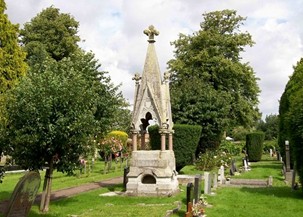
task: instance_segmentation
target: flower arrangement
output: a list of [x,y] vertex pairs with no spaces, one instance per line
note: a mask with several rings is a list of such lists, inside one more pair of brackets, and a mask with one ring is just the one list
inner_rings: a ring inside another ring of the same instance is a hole
[[208,204],[206,200],[206,199],[207,198],[202,195],[197,203],[194,203],[192,209],[192,215],[195,217],[206,217],[205,213],[205,209],[204,209],[207,205]]

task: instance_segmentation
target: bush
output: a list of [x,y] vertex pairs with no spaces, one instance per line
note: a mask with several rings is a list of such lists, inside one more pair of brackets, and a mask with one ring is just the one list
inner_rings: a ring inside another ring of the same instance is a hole
[[[194,125],[188,125],[176,124],[173,129],[175,130],[173,141],[173,147],[175,155],[176,161],[176,168],[178,172],[182,167],[183,167],[189,164],[192,164],[193,158],[194,155],[197,148],[201,133],[202,128],[200,127],[202,126]],[[159,128],[158,126],[151,126],[150,128],[149,126],[150,143],[151,147],[153,150],[157,150],[161,149],[161,140],[159,132],[158,134]]]
[[123,146],[126,146],[128,137],[128,134],[126,132],[122,131],[110,131],[112,132],[108,133],[106,137],[109,138],[114,137],[115,139],[119,139],[123,144]]
[[249,132],[250,131],[242,126],[237,126],[239,127],[235,127],[232,131],[231,134],[232,138],[236,141],[244,141],[246,138],[246,136]]
[[273,140],[270,140],[264,141],[263,151],[266,153],[269,153],[271,148],[273,151],[278,151],[279,149],[277,141],[277,139]]
[[222,165],[226,167],[227,167],[230,165],[231,161],[231,155],[221,150],[206,150],[206,152],[199,155],[199,157],[196,162],[196,167],[198,170],[205,171],[210,171],[221,166]]
[[246,148],[249,159],[251,162],[255,162],[260,161],[263,153],[263,148],[264,136],[265,136],[263,132],[254,132],[246,135]]
[[236,156],[241,154],[243,148],[243,144],[238,142],[234,142],[223,140],[222,139],[219,149],[220,150],[230,154],[231,155]]

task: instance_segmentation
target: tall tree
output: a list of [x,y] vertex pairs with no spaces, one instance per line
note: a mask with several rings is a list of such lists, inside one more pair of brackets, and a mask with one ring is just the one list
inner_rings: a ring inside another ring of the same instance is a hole
[[94,115],[96,111],[98,95],[90,85],[90,84],[79,70],[72,67],[76,64],[68,58],[58,62],[50,60],[45,62],[47,66],[43,71],[37,72],[30,72],[27,77],[22,80],[17,87],[12,90],[7,104],[8,122],[8,131],[9,143],[11,152],[9,153],[16,161],[16,163],[26,169],[34,170],[43,169],[46,162],[48,166],[41,206],[41,210],[45,212],[48,211],[51,187],[51,179],[54,168],[64,172],[72,172],[76,167],[79,161],[79,156],[86,153],[86,149],[91,147],[94,137],[98,132],[100,123],[96,120]]
[[99,70],[100,66],[93,53],[83,51],[77,44],[80,39],[77,35],[78,22],[70,15],[60,13],[59,9],[51,7],[44,10],[26,24],[21,32],[21,40],[25,49],[28,53],[27,60],[30,67],[28,77],[20,82],[19,86],[11,92],[7,107],[9,124],[6,131],[10,139],[9,144],[17,163],[27,169],[41,169],[46,161],[48,165],[43,190],[43,196],[41,202],[40,210],[44,212],[48,211],[51,188],[51,176],[54,169],[71,174],[79,162],[79,157],[92,147],[92,141],[105,134],[110,130],[111,124],[117,109],[121,107],[124,100],[106,72]]
[[24,62],[26,54],[22,50],[18,43],[18,35],[19,31],[18,26],[11,23],[5,13],[6,7],[4,0],[0,0],[0,30],[1,28],[0,35],[0,95],[4,93],[6,90],[11,88],[18,80],[18,79],[26,74],[27,66],[25,62]]
[[77,35],[78,31],[79,24],[70,14],[60,13],[59,8],[50,7],[45,9],[40,13],[36,17],[32,18],[30,22],[25,24],[23,29],[21,31],[21,42],[25,45],[25,49],[28,54],[27,57],[27,61],[36,63],[39,62],[39,58],[44,58],[48,56],[58,61],[64,58],[69,56],[73,53],[79,48],[77,44],[80,40],[80,37]]
[[19,80],[19,79],[25,75],[27,70],[27,66],[24,60],[25,60],[26,53],[22,50],[18,43],[18,39],[19,29],[18,25],[12,24],[5,13],[6,5],[4,0],[0,0],[0,155],[2,152],[6,143],[6,136],[4,131],[7,124],[7,120],[5,116],[5,111],[4,107],[5,103],[5,93],[15,85]]
[[265,117],[265,121],[261,120],[258,123],[256,128],[258,129],[256,130],[263,131],[265,134],[265,140],[271,140],[276,139],[278,138],[279,122],[279,116],[274,114],[270,114]]
[[203,127],[200,143],[200,151],[206,148],[216,148],[219,144],[223,133],[228,127],[232,127],[238,125],[249,126],[253,126],[260,115],[257,108],[258,102],[258,95],[260,91],[257,83],[257,79],[252,68],[246,63],[241,62],[241,58],[240,54],[244,51],[244,46],[253,46],[253,42],[250,34],[246,32],[241,32],[240,27],[246,19],[237,15],[235,10],[224,10],[203,14],[204,20],[200,25],[201,29],[191,35],[180,34],[179,39],[171,43],[175,46],[175,58],[169,61],[169,68],[172,73],[171,91],[172,97],[172,108],[174,121],[178,123],[186,123],[199,124]]
[[303,89],[302,85],[303,81],[303,58],[302,58],[296,63],[298,64],[294,67],[294,71],[288,82],[282,95],[280,99],[279,110],[279,115],[280,119],[279,124],[279,132],[278,141],[280,148],[280,152],[285,160],[285,141],[289,140],[290,151],[291,167],[293,167],[296,161],[296,168],[300,177],[301,184],[303,181],[303,142],[303,118],[302,116],[303,112],[302,108],[303,106],[303,102],[302,98],[303,94]]

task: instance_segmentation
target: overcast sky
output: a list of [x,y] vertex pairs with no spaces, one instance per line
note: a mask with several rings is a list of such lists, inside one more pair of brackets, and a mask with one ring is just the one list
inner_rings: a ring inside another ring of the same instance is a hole
[[178,38],[178,33],[191,34],[199,29],[199,25],[202,20],[202,13],[226,9],[236,10],[237,14],[248,18],[240,30],[249,32],[256,43],[252,48],[248,47],[242,55],[245,61],[250,63],[260,80],[259,85],[261,89],[259,109],[264,115],[277,114],[279,105],[278,101],[293,70],[293,67],[303,55],[302,41],[303,37],[303,0],[295,0],[289,1],[279,0],[175,0],[5,0],[7,5],[7,14],[13,23],[23,24],[35,16],[45,8],[54,5],[63,13],[69,13],[80,23],[79,34],[82,40],[81,46],[87,51],[92,50],[102,65],[102,70],[108,71],[115,84],[122,84],[121,90],[125,98],[132,104],[134,91],[134,82],[132,78],[135,72],[142,72],[147,48],[147,38],[142,32],[152,23],[161,34],[156,38],[156,49],[162,74],[166,69],[168,60],[173,58],[173,48],[170,43]]

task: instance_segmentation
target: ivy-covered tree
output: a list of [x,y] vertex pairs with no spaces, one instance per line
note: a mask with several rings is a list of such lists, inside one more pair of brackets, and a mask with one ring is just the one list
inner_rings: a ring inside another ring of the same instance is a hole
[[257,79],[253,70],[248,63],[242,63],[240,54],[244,51],[244,47],[254,45],[250,33],[240,31],[240,27],[246,19],[237,15],[235,10],[224,10],[203,14],[204,20],[200,25],[201,29],[191,35],[180,34],[179,39],[171,43],[175,46],[175,58],[169,61],[169,68],[172,73],[171,91],[173,119],[176,123],[191,124],[198,124],[202,126],[202,134],[198,151],[203,151],[207,148],[214,148],[218,147],[224,131],[237,125],[248,126],[254,126],[260,115],[257,108],[258,102],[258,95],[260,91],[257,83]]

